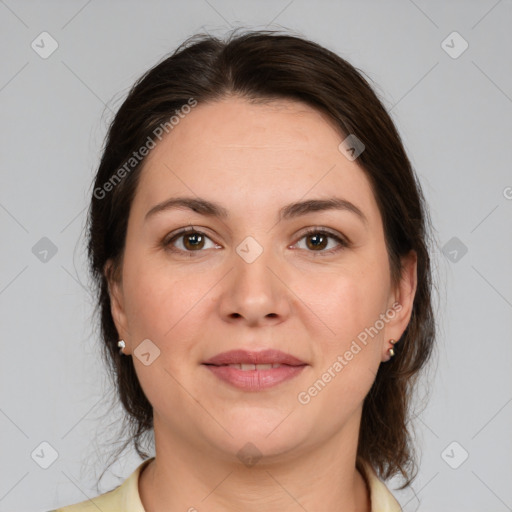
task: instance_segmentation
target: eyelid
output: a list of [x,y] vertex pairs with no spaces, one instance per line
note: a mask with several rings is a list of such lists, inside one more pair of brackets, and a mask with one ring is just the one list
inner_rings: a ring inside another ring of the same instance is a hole
[[[178,230],[166,235],[162,241],[162,245],[165,247],[172,246],[172,242],[180,237],[185,235],[189,233],[196,233],[201,235],[207,238],[212,241],[215,245],[219,245],[203,230],[206,228],[197,228],[193,226],[189,225],[189,226],[182,228],[178,229]],[[185,252],[178,249],[176,250],[180,252]],[[190,253],[194,251],[193,251],[186,251]],[[196,252],[203,252],[201,251],[195,251]]]
[[348,245],[352,242],[344,235],[328,228],[321,226],[314,226],[308,228],[303,232],[301,234],[301,238],[307,235],[312,234],[318,234],[316,233],[326,234],[334,238],[338,239],[342,242]]
[[297,240],[293,245],[295,245],[301,240],[305,237],[309,235],[316,234],[326,235],[334,240],[338,243],[338,247],[329,250],[313,251],[307,251],[307,252],[315,254],[315,253],[319,256],[327,256],[332,255],[344,249],[351,247],[352,245],[351,241],[344,235],[325,227],[321,226],[315,226],[307,228],[302,232],[300,236]]
[[[328,228],[321,226],[313,226],[305,229],[296,240],[293,246],[305,237],[312,234],[322,234],[334,239],[338,243],[339,247],[330,250],[310,251],[305,251],[307,252],[327,255],[335,253],[343,249],[351,246],[350,240],[345,236]],[[197,233],[207,238],[216,245],[219,245],[206,233],[202,229],[190,225],[180,229],[163,238],[162,245],[172,251],[185,254],[191,254],[195,252],[199,253],[204,252],[204,250],[192,251],[184,251],[173,246],[172,242],[188,233]]]

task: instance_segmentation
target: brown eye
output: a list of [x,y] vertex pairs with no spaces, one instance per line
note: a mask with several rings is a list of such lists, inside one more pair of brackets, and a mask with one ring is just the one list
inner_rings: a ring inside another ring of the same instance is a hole
[[187,234],[183,235],[183,245],[187,250],[191,250],[202,249],[204,245],[205,240],[202,234],[196,232],[196,233]]
[[[200,252],[204,249],[212,248],[216,247],[209,237],[202,232],[192,228],[188,228],[181,231],[165,241],[164,241],[163,245],[170,250],[174,252],[190,253],[193,252]],[[210,246],[205,246],[209,240]]]
[[306,236],[307,244],[308,248],[313,249],[311,250],[319,249],[323,249],[327,246],[328,240],[329,237],[325,235],[320,233],[316,233],[316,234]]
[[[315,252],[328,255],[338,251],[349,246],[348,242],[339,236],[327,231],[318,229],[312,229],[303,235],[299,242],[304,239],[306,240],[305,246],[308,252]],[[329,245],[330,240],[335,241],[334,247],[332,246],[326,250]]]

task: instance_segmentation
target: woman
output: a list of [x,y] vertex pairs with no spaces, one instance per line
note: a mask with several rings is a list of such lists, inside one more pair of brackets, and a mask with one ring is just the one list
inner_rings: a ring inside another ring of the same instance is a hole
[[[208,36],[194,36],[137,81],[112,122],[95,182],[89,217],[89,257],[98,288],[105,355],[117,382],[118,393],[132,427],[134,447],[145,460],[119,487],[94,499],[58,510],[68,512],[92,510],[133,511],[399,511],[401,507],[382,481],[400,473],[409,485],[417,468],[407,426],[413,384],[432,353],[435,331],[431,302],[428,215],[420,187],[393,122],[366,81],[350,64],[325,48],[302,38],[268,31],[235,33],[224,41]],[[154,431],[155,454],[151,458],[139,447],[143,435]]]

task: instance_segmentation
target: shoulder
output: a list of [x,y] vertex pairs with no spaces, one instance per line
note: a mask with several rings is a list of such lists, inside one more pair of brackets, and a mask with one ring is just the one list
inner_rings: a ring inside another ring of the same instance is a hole
[[74,504],[62,507],[49,512],[128,512],[145,512],[140,499],[138,488],[139,475],[141,471],[153,458],[144,461],[135,469],[123,483],[114,489],[97,497]]
[[50,512],[98,512],[99,509],[103,512],[121,512],[122,509],[121,492],[122,485],[115,489],[94,498],[70,505],[62,507]]

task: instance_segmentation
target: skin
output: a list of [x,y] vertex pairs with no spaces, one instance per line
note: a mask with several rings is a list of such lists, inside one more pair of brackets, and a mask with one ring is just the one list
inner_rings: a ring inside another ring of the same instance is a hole
[[[141,386],[153,406],[156,458],[140,475],[139,490],[146,512],[187,510],[210,511],[370,511],[369,491],[355,466],[357,442],[363,401],[373,382],[379,365],[389,360],[390,339],[399,339],[409,322],[416,285],[416,255],[412,251],[403,261],[403,277],[398,286],[392,286],[381,216],[368,180],[356,161],[349,161],[337,148],[344,137],[326,116],[305,104],[289,100],[256,105],[233,95],[219,102],[197,105],[148,155],[129,216],[124,256],[119,280],[110,282],[113,315],[119,335],[126,341],[125,354],[131,354]],[[216,354],[237,348],[256,350],[275,348],[294,355],[308,364],[299,376],[259,393],[239,390],[220,380],[200,363]],[[297,394],[308,389],[350,346],[360,332],[374,324],[397,300],[403,307],[306,406],[298,402]],[[366,224],[350,211],[328,210],[278,222],[277,213],[282,206],[301,200],[335,196],[353,202],[367,217]],[[163,211],[145,220],[147,211],[169,198],[186,195],[216,201],[229,211],[228,219],[209,217],[184,208]],[[326,228],[351,242],[347,248],[330,238],[318,249],[303,232],[310,227]],[[254,262],[248,264],[235,250],[248,235],[254,238],[264,250]],[[145,338],[158,347],[161,355],[146,367],[133,352]],[[201,244],[186,234],[165,247],[166,236],[190,225],[207,236]],[[250,441],[263,456],[250,468],[236,454]]]

